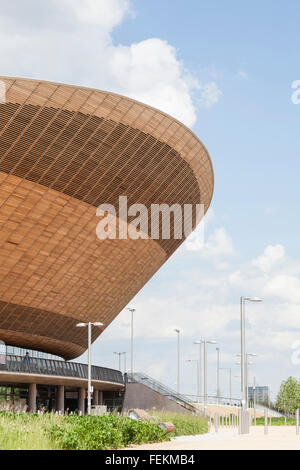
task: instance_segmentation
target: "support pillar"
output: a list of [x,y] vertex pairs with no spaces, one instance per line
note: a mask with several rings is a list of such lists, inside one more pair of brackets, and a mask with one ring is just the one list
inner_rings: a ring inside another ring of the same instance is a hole
[[64,387],[63,385],[59,385],[57,388],[57,410],[60,414],[64,414]]
[[93,405],[95,406],[99,405],[99,391],[94,389],[93,396]]
[[86,414],[85,413],[85,388],[79,388],[78,397],[78,413],[82,415]]
[[28,399],[28,404],[29,412],[32,413],[36,413],[36,408],[37,410],[36,403],[37,391],[36,384],[29,384]]
[[99,399],[99,405],[103,405],[103,392],[101,391],[99,391],[99,396],[98,401]]

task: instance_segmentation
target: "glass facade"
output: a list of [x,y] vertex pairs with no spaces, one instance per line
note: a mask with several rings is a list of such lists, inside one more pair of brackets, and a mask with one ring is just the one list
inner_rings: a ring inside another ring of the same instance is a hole
[[[28,405],[29,384],[14,384],[0,383],[0,409],[9,406],[10,411],[13,407],[24,408]],[[58,386],[42,385],[37,384],[36,393],[36,409],[46,412],[56,411],[57,407],[58,393]],[[108,410],[111,411],[116,410],[120,412],[122,410],[124,398],[124,392],[110,391],[103,391],[103,404],[106,405]],[[64,408],[66,412],[78,412],[78,404],[79,392],[78,388],[72,387],[65,387],[64,398]],[[87,409],[87,398],[85,395],[85,412]]]
[[5,345],[1,345],[0,348],[0,354],[12,355],[19,356],[25,356],[27,351],[28,352],[30,357],[34,358],[49,359],[60,360],[64,360],[58,356],[53,355],[39,351],[21,348],[20,347]]
[[[0,407],[6,407],[4,406],[15,407],[20,407],[24,408],[28,403],[29,384],[10,384],[0,383]],[[37,396],[36,400],[37,410],[43,410],[49,412],[56,409],[57,386],[37,385]]]
[[255,399],[257,403],[265,404],[268,403],[269,399],[269,387],[267,386],[258,386],[254,387],[249,385],[248,389],[248,393],[249,399],[252,402],[254,400],[254,396],[255,394]]
[[124,397],[124,392],[114,391],[104,391],[103,394],[103,404],[106,405],[108,410],[111,411],[116,410],[121,413],[123,407]]
[[0,384],[0,405],[10,404],[16,406],[24,406],[27,404],[28,390],[28,384]]

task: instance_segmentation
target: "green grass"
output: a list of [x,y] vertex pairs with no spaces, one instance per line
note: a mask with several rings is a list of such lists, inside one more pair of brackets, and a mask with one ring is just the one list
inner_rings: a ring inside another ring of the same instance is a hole
[[[63,416],[52,414],[46,414],[42,415],[22,413],[18,414],[11,412],[0,412],[0,450],[98,450],[122,448],[130,445],[165,441],[174,436],[202,434],[208,432],[208,420],[197,416],[151,410],[152,422],[138,421],[132,420],[126,417],[113,414],[105,416],[80,416],[75,415]],[[175,431],[168,436],[157,424],[159,422],[172,422],[175,426]]]
[[52,414],[46,414],[41,416],[25,414],[15,414],[11,412],[0,412],[0,450],[53,450],[60,449],[60,445],[50,434],[51,427],[56,424],[56,423],[59,418]]
[[[273,427],[274,426],[284,426],[285,424],[285,419],[284,417],[278,418],[273,417],[271,421]],[[296,426],[296,420],[291,418],[287,418],[287,425],[290,426]],[[262,417],[256,419],[256,424],[259,425],[264,425],[265,423],[264,417]],[[270,422],[270,421],[269,417],[268,420],[268,426]]]
[[185,414],[175,413],[164,411],[151,410],[147,412],[152,416],[154,422],[172,422],[175,427],[175,431],[169,434],[170,437],[176,436],[189,435],[194,435],[203,434],[208,432],[208,420],[199,416],[189,415],[191,414]]
[[16,414],[12,412],[0,412],[0,450],[98,450],[122,448],[129,445],[164,441],[169,439],[163,430],[153,423],[135,421],[125,417],[115,415],[101,416],[84,416],[80,417],[76,415],[62,416],[51,414],[38,415],[34,414]]

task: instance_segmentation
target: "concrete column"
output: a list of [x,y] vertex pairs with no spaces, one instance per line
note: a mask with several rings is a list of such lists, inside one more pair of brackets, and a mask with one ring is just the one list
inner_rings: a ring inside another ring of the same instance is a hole
[[85,388],[79,388],[78,397],[78,413],[84,415],[85,413]]
[[94,389],[93,396],[93,405],[95,406],[99,405],[99,391]]
[[64,387],[63,385],[59,385],[57,388],[57,405],[56,407],[58,412],[62,414],[64,414]]
[[103,405],[103,392],[101,391],[99,391],[99,400],[98,398],[99,402],[98,400],[99,405]]
[[36,384],[29,384],[28,401],[29,412],[34,413],[36,413],[36,403],[37,391]]

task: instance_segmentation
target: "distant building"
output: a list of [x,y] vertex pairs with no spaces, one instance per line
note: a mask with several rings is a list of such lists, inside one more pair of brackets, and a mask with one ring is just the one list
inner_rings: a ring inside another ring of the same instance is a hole
[[254,395],[255,397],[255,401],[258,403],[265,403],[269,401],[269,387],[267,386],[257,386],[255,387],[251,386],[249,387],[248,388],[248,396],[250,401],[254,401]]

